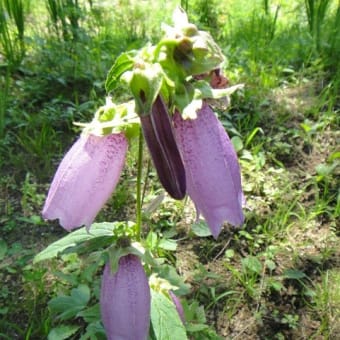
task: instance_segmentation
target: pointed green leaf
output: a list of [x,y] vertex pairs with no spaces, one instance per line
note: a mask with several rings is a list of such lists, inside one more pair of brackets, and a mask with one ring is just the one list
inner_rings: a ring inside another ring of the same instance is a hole
[[34,263],[44,260],[50,259],[56,257],[67,249],[73,247],[79,246],[80,244],[85,242],[90,241],[96,242],[95,238],[101,238],[102,241],[110,241],[113,236],[113,232],[119,223],[109,223],[106,222],[102,223],[94,223],[91,227],[88,233],[85,227],[79,229],[66,235],[66,236],[59,240],[51,244],[46,248],[35,256]]

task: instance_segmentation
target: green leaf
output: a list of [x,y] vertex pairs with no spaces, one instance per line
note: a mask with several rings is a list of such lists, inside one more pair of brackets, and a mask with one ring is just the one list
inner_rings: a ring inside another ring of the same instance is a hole
[[152,231],[150,231],[147,236],[146,241],[147,246],[152,250],[156,248],[157,246],[158,241],[158,237],[156,233]]
[[235,253],[233,249],[227,249],[225,252],[225,257],[228,259],[230,259],[234,257]]
[[245,144],[247,146],[249,145],[257,133],[260,132],[263,134],[263,130],[261,128],[257,127],[254,129],[253,130],[247,138]]
[[83,284],[72,290],[70,296],[59,296],[50,300],[48,304],[50,309],[51,309],[52,313],[58,314],[58,317],[62,320],[66,320],[75,317],[79,312],[85,308],[90,299],[90,288],[86,285]]
[[113,236],[113,231],[116,227],[118,223],[109,223],[106,222],[102,223],[94,223],[91,227],[88,233],[85,227],[79,229],[66,235],[66,236],[59,240],[51,244],[46,248],[35,256],[33,263],[36,263],[40,261],[50,259],[56,257],[62,253],[67,249],[72,247],[76,247],[83,243],[92,240],[91,244],[93,245],[92,241],[98,246],[96,238],[101,238],[101,241],[109,241]]
[[236,136],[232,137],[231,141],[236,151],[237,152],[241,151],[243,148],[243,144],[242,140],[239,136]]
[[192,323],[188,323],[186,326],[187,331],[191,333],[198,332],[205,330],[209,328],[209,326],[205,324],[198,324]]
[[328,162],[332,162],[336,160],[340,159],[340,151],[337,151],[333,152],[333,153],[329,155],[328,160]]
[[80,327],[81,326],[71,325],[63,325],[56,327],[51,330],[48,335],[48,340],[60,340],[69,339],[69,337],[76,333]]
[[163,238],[164,239],[161,239],[158,245],[161,248],[166,250],[175,251],[177,248],[177,244],[176,240],[171,239],[167,239]]
[[284,288],[283,284],[281,282],[273,280],[270,280],[272,281],[268,281],[270,282],[268,283],[270,287],[279,292]]
[[192,230],[196,236],[203,237],[211,236],[211,232],[206,222],[202,220],[201,220],[193,224],[192,225]]
[[158,266],[155,270],[159,277],[166,279],[170,284],[177,287],[177,289],[175,290],[178,295],[184,295],[189,293],[190,291],[190,286],[183,281],[183,277],[178,274],[176,270],[173,266],[167,264],[163,264],[163,265]]
[[306,277],[306,274],[303,272],[299,270],[293,269],[286,269],[283,274],[284,278],[289,279],[294,279],[298,280]]
[[169,339],[179,339],[183,340],[187,339],[186,333],[185,329],[176,309],[174,304],[166,297],[162,294],[151,289],[151,320],[153,329],[156,339],[160,340]]
[[265,262],[266,267],[270,270],[273,271],[276,267],[276,266],[275,262],[269,259],[268,258]]
[[332,163],[334,164],[328,164],[322,163],[318,165],[317,165],[315,169],[318,175],[323,177],[327,177],[327,176],[331,175],[338,165],[337,162]]
[[262,271],[262,263],[254,256],[249,256],[249,257],[242,259],[242,264],[243,268],[244,268],[256,273],[256,274],[260,275]]
[[89,324],[86,328],[86,333],[81,336],[80,340],[89,340],[87,339],[94,340],[107,340],[106,334],[104,329],[100,321],[96,321]]
[[123,73],[132,69],[134,63],[133,56],[136,52],[132,51],[131,52],[123,53],[118,57],[109,72],[107,76],[107,77],[105,85],[106,91],[109,92],[115,89],[119,80]]
[[100,321],[100,307],[99,303],[98,303],[94,305],[81,311],[77,314],[77,317],[81,317],[88,323],[97,322],[95,321]]

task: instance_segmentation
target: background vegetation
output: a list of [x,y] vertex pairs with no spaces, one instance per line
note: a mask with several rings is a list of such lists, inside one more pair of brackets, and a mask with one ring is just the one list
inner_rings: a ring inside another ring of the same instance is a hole
[[[189,318],[198,324],[207,322],[211,326],[204,336],[198,331],[192,333],[195,339],[241,338],[249,339],[335,339],[340,332],[340,297],[339,228],[340,198],[339,186],[340,34],[340,3],[336,0],[286,0],[276,1],[216,0],[156,1],[0,0],[0,282],[0,339],[19,339],[101,339],[100,326],[96,323],[98,291],[102,263],[69,254],[48,263],[31,264],[34,255],[65,233],[56,223],[43,222],[40,213],[49,184],[60,159],[80,131],[72,123],[90,120],[96,107],[103,104],[105,95],[104,84],[107,73],[116,57],[125,50],[136,48],[160,36],[160,23],[170,21],[173,8],[180,4],[186,9],[192,22],[209,31],[222,47],[227,58],[225,73],[231,84],[245,83],[245,90],[234,95],[228,111],[218,109],[219,116],[232,139],[239,156],[247,204],[245,225],[239,230],[226,229],[216,242],[204,235],[205,230],[197,223],[192,230],[194,211],[189,202],[175,202],[167,197],[159,199],[162,194],[151,168],[145,181],[145,228],[155,226],[149,239],[157,252],[175,266],[192,289],[183,301]],[[98,217],[97,221],[126,220],[134,213],[135,159],[131,156],[114,197]],[[95,293],[84,300],[76,312],[64,316],[55,300],[57,296],[73,296],[86,286]],[[157,235],[167,235],[176,241],[172,247],[159,246]],[[122,99],[128,95],[122,90],[114,95]],[[152,209],[155,202],[159,204],[158,209]]]

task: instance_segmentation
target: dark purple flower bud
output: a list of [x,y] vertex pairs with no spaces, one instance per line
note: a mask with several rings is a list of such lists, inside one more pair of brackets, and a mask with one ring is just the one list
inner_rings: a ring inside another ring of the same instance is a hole
[[231,142],[225,130],[209,106],[204,103],[202,109],[197,112],[197,118],[184,120],[177,111],[174,117],[174,128],[177,141],[185,165],[187,189],[189,195],[195,204],[198,216],[201,212],[207,222],[213,236],[217,238],[221,230],[222,225],[225,220],[235,226],[241,225],[245,219],[242,210],[243,195],[241,185],[240,169],[235,151]]
[[118,270],[115,274],[112,274],[109,262],[106,264],[102,280],[100,302],[101,314],[102,320],[108,340],[146,340],[148,336],[150,320],[150,306],[151,296],[148,281],[139,257],[130,254],[120,258]]
[[181,156],[176,143],[170,118],[166,107],[161,97],[158,96],[152,107],[152,111],[150,114],[140,116],[143,133],[149,149],[153,162],[158,174],[160,181],[165,189],[173,198],[178,199],[184,198],[186,191],[186,184],[185,171]]
[[177,297],[170,289],[169,294],[175,306],[181,320],[183,324],[185,323],[185,319],[183,307],[178,297]]
[[128,144],[127,140],[123,133],[98,136],[87,134],[82,134],[65,156],[59,166],[52,182],[43,210],[42,214],[45,219],[59,219],[60,224],[67,230],[71,230],[77,227],[84,225],[90,227],[96,215],[109,198],[117,185],[125,160]]

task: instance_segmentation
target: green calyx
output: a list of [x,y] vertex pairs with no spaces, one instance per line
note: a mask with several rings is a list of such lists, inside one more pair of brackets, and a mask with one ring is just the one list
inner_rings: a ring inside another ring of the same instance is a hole
[[135,64],[134,69],[125,73],[123,79],[129,86],[134,97],[135,101],[135,109],[137,114],[141,116],[145,115],[150,114],[152,107],[153,103],[155,102],[156,98],[159,93],[162,86],[163,80],[163,71],[161,66],[157,63],[151,64],[142,62]]
[[135,106],[133,102],[128,102],[118,105],[114,104],[111,99],[111,97],[107,97],[105,105],[101,106],[96,112],[93,120],[89,123],[75,123],[75,125],[80,126],[84,128],[84,132],[99,136],[103,136],[108,135],[114,133],[118,133],[123,132],[129,140],[138,135],[139,127],[140,123],[138,118],[135,112]]

